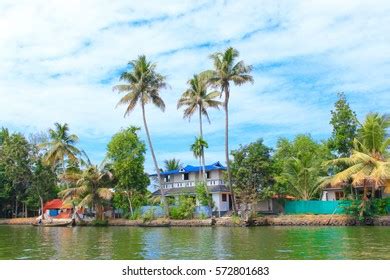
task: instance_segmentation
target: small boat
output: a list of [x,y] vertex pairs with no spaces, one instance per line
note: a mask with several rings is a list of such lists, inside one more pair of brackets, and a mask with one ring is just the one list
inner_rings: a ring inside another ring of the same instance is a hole
[[65,227],[74,225],[72,220],[70,221],[64,221],[48,222],[44,222],[38,223],[40,222],[32,223],[33,226],[48,227]]

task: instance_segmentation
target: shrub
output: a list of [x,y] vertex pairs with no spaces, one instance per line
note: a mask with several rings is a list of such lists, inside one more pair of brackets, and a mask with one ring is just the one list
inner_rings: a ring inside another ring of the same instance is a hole
[[213,201],[211,195],[207,194],[204,183],[202,182],[200,182],[196,184],[196,196],[201,206],[210,206],[212,209],[213,207]]
[[108,226],[108,220],[93,220],[91,223],[92,226],[100,227],[104,227]]
[[195,208],[195,203],[193,198],[192,197],[184,196],[180,196],[179,199],[179,204],[175,207],[171,207],[170,210],[170,217],[173,219],[190,219],[193,217],[193,213]]
[[142,215],[142,219],[144,223],[147,222],[149,222],[155,219],[155,215],[154,213],[155,209],[153,207],[151,208]]
[[132,220],[136,220],[140,219],[142,215],[141,216],[141,212],[139,208],[138,208],[134,210],[132,215],[129,213],[128,213],[126,218]]
[[385,198],[383,199],[375,199],[372,204],[373,209],[373,213],[376,215],[387,215],[388,213],[388,207],[390,207],[390,198]]

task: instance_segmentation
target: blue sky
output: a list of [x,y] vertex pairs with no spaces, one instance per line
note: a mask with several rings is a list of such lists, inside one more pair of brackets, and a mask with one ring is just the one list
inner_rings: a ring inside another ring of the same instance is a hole
[[[232,46],[238,49],[243,60],[254,67],[255,84],[231,89],[231,149],[263,137],[268,145],[274,146],[277,138],[282,136],[290,138],[299,133],[309,133],[317,139],[326,139],[330,134],[329,117],[337,92],[345,92],[353,108],[361,119],[370,111],[388,112],[390,101],[390,1],[274,1],[163,1],[118,1],[13,1],[3,0],[0,4],[0,125],[28,134],[46,130],[56,122],[67,122],[73,132],[80,136],[80,145],[96,163],[104,157],[107,142],[120,128],[130,125],[142,126],[141,113],[137,110],[127,118],[123,118],[124,107],[115,108],[120,95],[111,91],[128,61],[143,53],[158,65],[158,70],[166,76],[170,88],[160,92],[168,107],[165,114],[151,107],[147,108],[150,129],[160,164],[165,159],[175,157],[190,165],[196,163],[188,148],[199,131],[196,116],[190,122],[182,119],[182,111],[175,110],[177,100],[186,87],[186,82],[193,74],[211,67],[209,54]],[[204,125],[209,147],[206,154],[207,162],[223,161],[223,127],[224,115],[222,111],[211,111],[210,115],[212,123]],[[145,169],[153,171],[149,153]]]

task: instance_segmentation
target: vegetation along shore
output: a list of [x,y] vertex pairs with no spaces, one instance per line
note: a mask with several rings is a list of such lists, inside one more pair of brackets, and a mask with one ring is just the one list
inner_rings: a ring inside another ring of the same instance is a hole
[[[184,165],[180,159],[173,158],[161,160],[155,150],[148,124],[148,115],[151,105],[164,112],[166,106],[162,94],[167,85],[165,76],[158,72],[157,65],[142,55],[128,63],[128,68],[118,77],[119,83],[112,89],[121,95],[118,104],[125,106],[125,117],[135,115],[134,108],[140,108],[146,140],[140,138],[140,128],[131,125],[118,131],[109,141],[104,159],[100,164],[94,164],[79,144],[79,137],[71,132],[67,123],[57,123],[47,131],[26,135],[3,127],[0,131],[0,219],[0,224],[52,224],[58,221],[74,221],[76,225],[149,226],[233,226],[294,225],[389,225],[390,197],[390,139],[389,135],[390,115],[372,112],[359,119],[351,107],[344,93],[339,93],[334,108],[330,108],[330,124],[333,131],[328,139],[316,140],[309,133],[296,135],[293,139],[280,138],[274,147],[267,146],[261,137],[262,131],[258,132],[259,138],[251,143],[244,143],[232,151],[229,147],[229,99],[238,86],[250,86],[254,81],[251,75],[252,66],[239,59],[239,51],[230,47],[222,51],[210,54],[210,67],[188,79],[187,88],[174,105],[183,112],[183,118],[196,118],[199,123],[199,130],[194,132],[194,143],[187,148],[200,165]],[[224,114],[224,159],[206,164],[205,155],[208,147],[207,136],[203,128],[205,124],[212,125],[209,112],[220,108]],[[147,173],[144,168],[146,152],[150,152],[154,168],[153,172]]]

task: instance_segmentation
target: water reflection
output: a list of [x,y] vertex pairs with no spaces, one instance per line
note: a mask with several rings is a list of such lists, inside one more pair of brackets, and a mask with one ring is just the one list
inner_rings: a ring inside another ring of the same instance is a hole
[[201,228],[143,228],[121,227],[94,228],[90,227],[58,228],[23,226],[0,226],[0,259],[390,259],[390,227],[272,227],[238,228],[209,227]]

